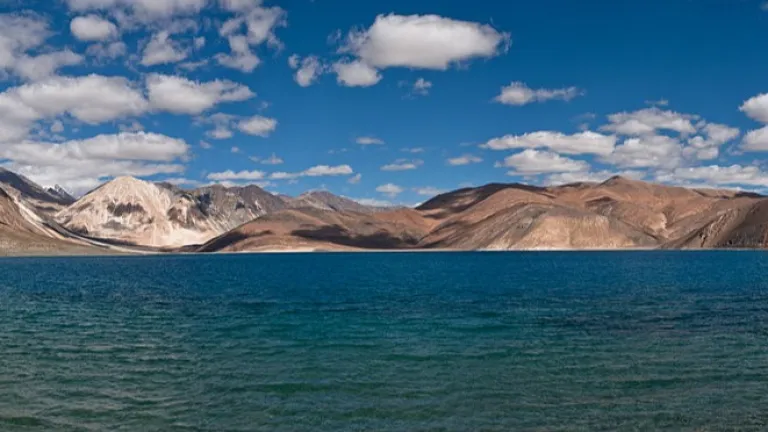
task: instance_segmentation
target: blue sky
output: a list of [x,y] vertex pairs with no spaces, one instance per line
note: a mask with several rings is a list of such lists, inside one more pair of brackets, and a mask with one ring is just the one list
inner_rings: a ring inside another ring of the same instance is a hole
[[277,193],[294,194],[320,188],[361,200],[414,204],[439,191],[492,182],[558,183],[604,179],[615,174],[672,184],[768,190],[768,169],[763,158],[768,146],[768,82],[768,12],[761,1],[735,0],[563,1],[404,1],[370,2],[331,0],[70,0],[38,1],[0,0],[0,163],[46,185],[59,184],[79,194],[117,175],[133,175],[152,180],[170,180],[189,188],[218,181],[227,184],[257,183]]

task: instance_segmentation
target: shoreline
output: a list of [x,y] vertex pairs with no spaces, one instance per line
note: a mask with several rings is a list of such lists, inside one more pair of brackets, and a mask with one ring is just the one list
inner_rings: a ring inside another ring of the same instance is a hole
[[683,252],[687,253],[708,252],[768,252],[768,249],[748,248],[718,248],[684,249],[634,248],[621,248],[617,249],[523,249],[501,250],[478,249],[474,250],[448,249],[409,249],[355,250],[311,250],[307,249],[246,251],[236,252],[215,252],[211,253],[201,252],[126,252],[82,254],[12,254],[0,255],[0,261],[8,259],[71,258],[139,258],[165,256],[173,257],[188,256],[224,256],[247,255],[275,255],[286,254],[290,255],[317,254],[405,254],[412,253],[416,254],[431,253],[439,254],[448,253],[482,253],[493,254],[516,253],[602,253],[609,252],[622,253],[645,252]]

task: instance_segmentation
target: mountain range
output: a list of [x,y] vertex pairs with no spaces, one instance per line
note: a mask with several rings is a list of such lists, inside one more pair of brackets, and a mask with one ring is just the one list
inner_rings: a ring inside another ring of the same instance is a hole
[[18,174],[0,168],[0,255],[192,252],[245,252],[295,250],[386,250],[415,249],[484,250],[765,248],[768,244],[768,199],[757,194],[726,190],[682,188],[615,177],[601,183],[579,183],[550,187],[515,184],[494,184],[457,190],[436,196],[415,208],[375,208],[323,191],[312,191],[297,197],[275,195],[255,185],[232,187],[217,185],[187,190],[165,183],[154,183],[130,177],[115,178],[77,199],[59,187],[46,189]]

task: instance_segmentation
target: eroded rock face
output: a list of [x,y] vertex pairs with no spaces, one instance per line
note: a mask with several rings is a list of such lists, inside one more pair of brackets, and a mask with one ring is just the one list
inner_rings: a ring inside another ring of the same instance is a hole
[[761,196],[730,191],[679,188],[634,181],[618,177],[602,183],[582,183],[549,188],[514,184],[496,184],[459,190],[437,196],[415,209],[375,209],[326,192],[313,192],[294,198],[275,196],[257,186],[236,187],[212,186],[191,190],[124,177],[112,180],[51,216],[51,209],[64,207],[52,192],[7,171],[0,175],[0,211],[0,236],[7,244],[13,233],[16,245],[28,242],[93,245],[93,239],[182,251],[218,252],[223,251],[404,249],[507,250],[650,248],[768,248],[768,200]]
[[275,206],[274,197],[261,189],[247,188],[227,188],[216,186],[190,191],[186,191],[167,184],[156,184],[129,177],[121,177],[102,185],[56,215],[56,220],[72,231],[97,238],[114,240],[143,246],[164,247],[175,247],[192,244],[201,244],[214,237],[265,214],[261,200],[269,201],[269,205]]
[[486,250],[607,249],[675,247],[768,247],[768,203],[761,196],[724,191],[688,189],[651,184],[617,177],[600,184],[586,183],[547,188],[515,184],[493,184],[477,188],[463,189],[438,196],[414,210],[392,211],[363,215],[316,208],[302,208],[270,214],[213,240],[205,246],[204,251],[238,251],[294,248],[325,249],[350,248],[380,248]]

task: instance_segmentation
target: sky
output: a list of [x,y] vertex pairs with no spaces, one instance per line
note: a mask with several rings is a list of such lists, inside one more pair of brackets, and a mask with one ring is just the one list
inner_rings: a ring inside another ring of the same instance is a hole
[[768,4],[758,0],[526,1],[391,0],[387,1],[297,0],[0,0],[0,166],[20,173],[45,186],[59,185],[79,195],[117,176],[128,175],[192,188],[215,183],[230,185],[258,184],[271,192],[292,195],[320,188],[370,204],[415,204],[443,191],[495,182],[518,182],[545,185],[604,180],[615,175],[674,185],[768,191]]

